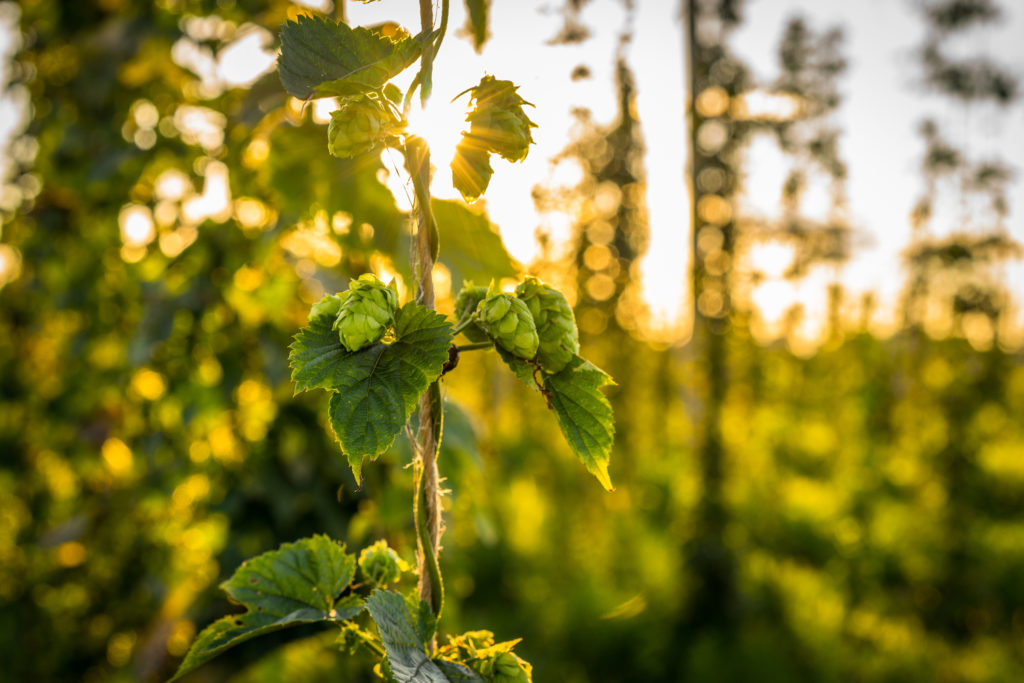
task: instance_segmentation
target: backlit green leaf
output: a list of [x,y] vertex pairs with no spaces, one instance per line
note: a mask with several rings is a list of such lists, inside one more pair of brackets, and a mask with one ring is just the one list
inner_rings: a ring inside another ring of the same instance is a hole
[[355,557],[345,553],[343,546],[323,535],[319,535],[282,546],[243,563],[230,579],[221,585],[232,600],[245,606],[248,611],[243,614],[225,617],[211,624],[198,635],[173,680],[179,678],[227,649],[257,636],[291,626],[316,622],[339,622],[356,616],[364,607],[358,596],[336,599],[354,578]]
[[434,199],[431,204],[443,249],[440,259],[450,271],[452,283],[460,283],[467,279],[485,283],[492,278],[514,277],[518,271],[506,249],[499,234],[485,215],[457,201]]
[[478,673],[466,666],[458,663],[440,659],[434,660],[436,664],[441,670],[450,683],[484,683],[485,679]]
[[598,388],[614,383],[610,375],[576,355],[562,371],[544,377],[544,388],[552,408],[555,412],[562,431],[570,446],[586,467],[608,491],[613,489],[607,470],[614,437],[614,422],[611,405]]
[[420,54],[423,43],[419,36],[413,38],[402,28],[393,29],[390,36],[385,34],[383,29],[351,28],[343,23],[336,23],[325,18],[303,15],[284,25],[281,35],[282,46],[278,66],[282,84],[291,95],[303,99],[312,96],[353,96],[380,89],[386,82],[412,64]]
[[534,366],[527,362],[517,357],[499,346],[494,346],[497,353],[517,378],[533,389],[540,390],[534,375]]
[[422,393],[441,375],[452,340],[451,326],[443,316],[415,303],[408,303],[396,313],[395,341],[391,343],[377,343],[354,353],[330,357],[325,353],[317,357],[314,376],[321,382],[315,386],[325,386],[336,391],[330,400],[329,415],[331,424],[359,482],[362,459],[367,456],[375,457],[389,448],[408,420]]
[[335,318],[325,315],[313,317],[308,326],[297,333],[290,347],[289,362],[292,369],[292,379],[295,384],[295,393],[317,388],[333,389],[336,385],[340,366],[344,358],[350,354],[340,342],[339,334],[332,326]]

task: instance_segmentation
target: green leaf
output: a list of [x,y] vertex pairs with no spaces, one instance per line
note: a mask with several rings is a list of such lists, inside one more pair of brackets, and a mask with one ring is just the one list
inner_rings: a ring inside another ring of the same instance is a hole
[[303,15],[283,26],[281,36],[281,54],[278,60],[278,68],[282,83],[288,93],[303,100],[314,94],[322,97],[333,96],[349,97],[380,89],[386,82],[412,64],[418,57],[424,43],[420,35],[413,39],[403,28],[394,29],[392,37],[385,35],[383,29],[351,28],[344,23],[336,23],[325,18]]
[[[316,357],[312,376],[318,380],[318,384],[335,390],[329,405],[330,422],[359,483],[362,460],[366,456],[375,457],[389,448],[408,420],[423,392],[441,375],[452,340],[451,326],[442,315],[415,303],[408,303],[396,313],[395,341],[389,344],[377,343],[357,352],[335,357],[324,353]],[[304,379],[306,365],[296,374]]]
[[441,242],[444,246],[440,261],[451,271],[451,281],[457,284],[469,279],[479,282],[517,276],[518,270],[506,249],[499,234],[485,215],[457,201],[434,199],[431,204],[436,221]]
[[355,616],[364,608],[360,598],[351,596],[336,602],[337,597],[352,581],[355,570],[355,557],[345,553],[344,547],[323,534],[291,543],[283,544],[280,548],[244,562],[228,581],[220,585],[232,600],[245,606],[247,613],[222,618],[204,629],[196,638],[173,680],[185,675],[218,654],[253,637],[295,625],[318,622],[340,622]]
[[586,467],[608,491],[613,489],[607,470],[609,459],[614,437],[614,421],[611,407],[606,397],[599,391],[600,387],[614,383],[610,375],[576,355],[562,371],[544,378],[544,389],[551,407],[555,412],[562,431],[570,446]]
[[450,683],[484,683],[486,679],[481,676],[480,674],[466,666],[458,663],[442,659],[438,659],[433,661],[443,673]]
[[495,349],[502,360],[508,366],[519,380],[536,390],[540,390],[534,375],[534,366],[499,346],[495,345]]
[[465,0],[467,15],[467,31],[472,37],[475,50],[479,53],[487,39],[488,35],[488,16],[490,0]]
[[459,190],[464,199],[468,202],[476,201],[486,190],[493,174],[493,169],[490,164],[490,154],[484,145],[473,137],[465,135],[457,146],[450,167],[452,171],[453,186]]
[[321,314],[310,321],[309,325],[298,332],[290,346],[289,362],[296,394],[316,388],[332,389],[337,385],[340,369],[346,356],[352,355],[340,342],[339,334],[333,327],[333,317]]
[[448,680],[435,663],[428,658],[425,643],[432,636],[423,631],[420,618],[412,613],[406,601],[401,594],[391,591],[376,589],[366,601],[366,607],[378,627],[392,673],[397,683],[448,683]]

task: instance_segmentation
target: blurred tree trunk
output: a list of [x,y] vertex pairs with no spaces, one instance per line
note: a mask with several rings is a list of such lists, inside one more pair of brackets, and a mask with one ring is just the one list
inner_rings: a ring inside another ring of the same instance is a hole
[[[689,191],[691,196],[693,337],[689,346],[694,360],[696,400],[692,402],[695,452],[698,459],[702,490],[693,537],[686,549],[686,565],[697,579],[684,620],[687,630],[698,631],[711,626],[725,627],[733,618],[735,609],[735,561],[724,539],[728,516],[723,499],[725,468],[721,428],[722,411],[728,380],[728,362],[725,335],[729,327],[731,258],[734,245],[734,224],[729,199],[736,174],[721,151],[709,153],[700,141],[702,127],[706,125],[726,125],[727,101],[720,103],[714,100],[728,97],[737,91],[739,69],[733,67],[720,42],[709,46],[703,28],[717,25],[724,32],[736,19],[734,2],[718,2],[713,15],[696,0],[686,0],[686,63],[689,97],[688,141],[690,158]],[[710,172],[727,180],[716,183],[701,182]],[[735,76],[730,80],[711,76],[713,67],[720,74]]]

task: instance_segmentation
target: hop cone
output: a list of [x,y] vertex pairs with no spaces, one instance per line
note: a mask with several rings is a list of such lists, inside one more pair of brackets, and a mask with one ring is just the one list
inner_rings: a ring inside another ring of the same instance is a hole
[[402,123],[390,112],[373,100],[361,98],[348,100],[340,109],[332,112],[328,132],[328,146],[331,154],[342,158],[351,157],[370,151],[381,143],[385,137],[397,133]]
[[334,295],[326,295],[318,302],[312,306],[309,315],[309,322],[320,316],[328,316],[332,319],[336,319],[343,302],[348,295],[347,291]]
[[[456,298],[454,312],[456,319],[460,323],[475,312],[480,302],[488,296],[485,288],[476,286],[471,282],[466,281]],[[477,324],[473,323],[464,328],[462,332],[469,340],[476,342],[482,342],[488,339],[487,335]]]
[[386,541],[381,540],[362,550],[358,562],[361,571],[368,581],[379,586],[384,586],[398,581],[401,576],[401,560],[397,553],[388,546]]
[[526,115],[523,109],[523,104],[529,104],[516,93],[517,87],[510,81],[498,80],[491,76],[484,76],[476,87],[472,88],[472,98],[476,100],[476,107],[467,118],[471,125],[468,137],[475,138],[481,142],[484,147],[510,161],[519,161],[525,158],[532,140],[531,129],[537,126]]
[[492,295],[480,302],[477,309],[476,318],[479,324],[498,345],[520,358],[531,359],[536,355],[539,343],[536,327],[528,307],[524,302],[509,294],[500,293]]
[[550,373],[556,373],[565,367],[579,350],[578,333],[572,310],[563,295],[553,288],[542,283],[535,278],[529,277],[516,288],[516,296],[527,305],[535,323],[539,339],[537,358],[543,368]]
[[381,339],[394,322],[394,315],[397,309],[397,294],[371,274],[363,274],[356,280],[352,280],[347,295],[341,305],[334,326],[338,331],[341,343],[348,351],[357,351]]

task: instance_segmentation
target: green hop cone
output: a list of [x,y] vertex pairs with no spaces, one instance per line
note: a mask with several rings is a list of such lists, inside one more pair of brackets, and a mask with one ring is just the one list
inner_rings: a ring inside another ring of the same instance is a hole
[[529,145],[533,143],[531,131],[537,125],[526,116],[522,105],[531,105],[517,94],[517,87],[510,81],[498,80],[491,76],[484,76],[476,87],[472,88],[471,96],[476,102],[476,106],[466,119],[472,124],[468,135],[477,138],[489,150],[510,161],[519,161],[525,158],[528,152]]
[[530,664],[521,659],[512,652],[505,652],[498,655],[494,661],[493,669],[494,675],[493,679],[494,683],[532,683],[532,668]]
[[563,369],[579,351],[578,332],[572,310],[565,298],[560,292],[532,277],[529,277],[516,288],[516,296],[527,305],[535,323],[539,339],[537,358],[544,370],[549,373],[556,373]]
[[519,358],[532,359],[537,353],[539,341],[535,324],[529,309],[525,303],[513,295],[498,293],[490,296],[479,303],[475,316],[477,322],[497,344]]
[[401,121],[395,115],[375,101],[367,98],[355,98],[346,101],[340,109],[332,112],[328,132],[328,145],[331,155],[342,158],[353,157],[372,150],[379,145],[389,136],[398,133],[402,127]]
[[[475,286],[471,281],[465,281],[462,288],[455,299],[454,314],[458,324],[470,317],[476,310],[479,304],[487,295],[487,288]],[[475,322],[463,328],[462,333],[473,342],[481,342],[486,341],[490,338]]]
[[381,540],[362,550],[357,563],[363,575],[368,582],[377,586],[386,586],[399,580],[402,573],[402,562],[398,554],[388,546],[385,540]]
[[333,295],[326,295],[318,302],[312,306],[307,320],[312,321],[316,318],[322,316],[327,316],[333,320],[336,318],[343,302],[348,295],[348,291]]
[[334,326],[339,333],[341,344],[349,351],[357,351],[381,339],[394,322],[394,316],[397,309],[397,294],[371,274],[363,274],[356,280],[352,280],[347,295],[341,305]]

